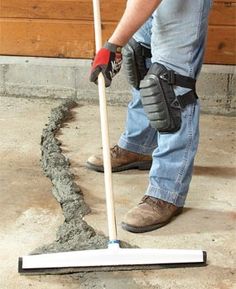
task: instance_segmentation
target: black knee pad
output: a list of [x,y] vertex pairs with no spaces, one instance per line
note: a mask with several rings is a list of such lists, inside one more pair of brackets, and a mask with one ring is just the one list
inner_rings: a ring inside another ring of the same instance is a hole
[[139,89],[140,82],[145,76],[148,70],[146,66],[146,58],[151,58],[151,50],[145,46],[139,43],[133,38],[131,38],[128,43],[124,47],[122,52],[123,56],[123,66],[125,69],[128,81],[134,88]]
[[[144,79],[140,82],[140,88],[141,98],[144,110],[146,112],[147,116],[150,121],[150,125],[155,128],[160,132],[165,133],[173,133],[179,130],[181,126],[181,110],[188,104],[196,102],[197,96],[195,92],[195,79],[190,78],[185,76],[175,74],[175,72],[171,70],[167,70],[164,66],[158,63],[153,63]],[[176,96],[172,85],[176,85],[189,88],[191,89],[191,91],[182,96]]]

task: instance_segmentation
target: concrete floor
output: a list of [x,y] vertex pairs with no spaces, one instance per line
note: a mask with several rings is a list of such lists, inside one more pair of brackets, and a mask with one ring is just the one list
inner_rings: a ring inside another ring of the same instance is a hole
[[[146,187],[148,172],[133,171],[118,173],[113,175],[118,227],[118,232],[120,239],[141,247],[166,248],[198,248],[208,251],[208,266],[200,268],[186,268],[128,272],[92,273],[81,276],[76,275],[58,276],[20,276],[17,272],[17,257],[27,254],[37,247],[54,240],[57,228],[63,221],[60,207],[52,196],[50,181],[42,174],[40,164],[40,135],[50,113],[51,108],[56,106],[61,102],[57,101],[3,97],[0,101],[0,128],[1,132],[0,153],[0,209],[1,213],[0,234],[0,289],[46,288],[55,289],[67,288],[72,289],[93,288],[97,289],[104,288],[115,289],[122,288],[133,289],[148,288],[179,289],[190,288],[229,289],[236,288],[236,266],[235,262],[236,244],[236,199],[235,195],[236,181],[235,131],[236,125],[235,118],[201,115],[201,136],[199,150],[196,160],[194,174],[184,213],[167,226],[153,232],[137,235],[123,231],[120,226],[124,213],[139,201]],[[64,127],[60,136],[64,153],[71,159],[72,169],[76,176],[76,180],[84,193],[86,202],[91,206],[92,213],[86,217],[86,221],[99,231],[107,234],[104,198],[103,174],[89,171],[84,166],[86,160],[91,153],[100,152],[101,147],[98,109],[96,105],[84,105],[75,109],[75,119]],[[109,107],[111,143],[114,145],[122,130],[125,113],[125,107]]]

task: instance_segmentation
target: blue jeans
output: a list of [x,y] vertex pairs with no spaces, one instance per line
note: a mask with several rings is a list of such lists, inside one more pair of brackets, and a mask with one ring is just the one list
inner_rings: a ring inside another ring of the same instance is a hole
[[[160,134],[154,129],[150,125],[141,103],[139,90],[132,89],[133,98],[128,106],[128,110],[125,131],[121,136],[118,143],[119,146],[130,151],[147,155],[152,154],[153,161],[149,176],[149,185],[145,194],[151,196],[161,199],[180,207],[184,205],[192,175],[194,159],[197,150],[199,139],[199,114],[200,112],[199,103],[187,105],[181,113],[182,121],[181,129],[177,133]],[[148,20],[134,35],[135,40],[151,46],[152,56],[151,61],[147,58],[147,64],[158,62],[180,74],[194,78],[198,77],[202,64],[208,21],[208,16],[211,5],[211,0],[163,0],[152,16]],[[182,95],[188,91],[186,88],[175,87],[175,94]]]

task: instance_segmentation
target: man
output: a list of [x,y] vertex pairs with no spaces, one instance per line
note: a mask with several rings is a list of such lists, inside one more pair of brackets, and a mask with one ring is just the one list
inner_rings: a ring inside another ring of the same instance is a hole
[[[184,205],[192,175],[194,158],[197,150],[199,135],[199,104],[195,90],[195,82],[201,68],[203,57],[211,0],[147,0],[129,0],[125,11],[116,29],[108,41],[95,57],[91,71],[90,80],[96,83],[98,75],[101,71],[105,78],[106,86],[110,86],[112,78],[119,71],[123,52],[125,65],[128,80],[133,87],[133,99],[129,104],[126,125],[124,132],[121,136],[118,143],[111,151],[112,170],[115,172],[133,168],[140,169],[150,169],[149,178],[149,185],[141,202],[127,213],[122,224],[123,229],[137,233],[150,231],[161,227],[170,222],[173,217],[181,213]],[[103,162],[101,156],[93,156],[88,159],[87,164],[89,168],[98,171],[103,171]]]

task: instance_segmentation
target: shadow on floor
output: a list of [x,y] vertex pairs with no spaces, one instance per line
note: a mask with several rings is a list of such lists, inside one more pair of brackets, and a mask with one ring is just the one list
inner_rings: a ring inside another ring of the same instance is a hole
[[228,211],[226,212],[222,211],[212,210],[193,208],[186,207],[181,215],[174,219],[171,223],[164,227],[149,233],[155,235],[168,235],[189,234],[206,233],[224,231],[232,231],[236,229],[236,212],[232,211]]
[[212,167],[208,166],[194,166],[194,175],[201,176],[208,176],[219,177],[230,178],[228,179],[235,178],[236,176],[236,170],[235,168],[225,167],[216,166]]

